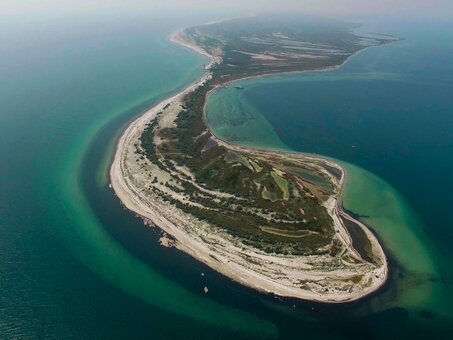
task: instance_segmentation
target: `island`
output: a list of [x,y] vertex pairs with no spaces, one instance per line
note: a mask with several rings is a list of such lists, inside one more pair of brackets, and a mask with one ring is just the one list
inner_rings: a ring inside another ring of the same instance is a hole
[[325,303],[342,303],[357,300],[378,290],[387,280],[389,267],[386,255],[376,236],[370,229],[342,207],[341,196],[346,177],[344,169],[333,161],[317,155],[255,148],[231,144],[218,138],[209,128],[205,115],[206,98],[213,92],[227,86],[234,86],[234,80],[288,72],[331,70],[342,65],[352,56],[365,48],[397,41],[396,37],[377,34],[358,34],[356,25],[332,20],[262,15],[213,23],[177,31],[170,40],[210,58],[201,78],[178,93],[151,108],[128,126],[120,138],[110,172],[111,184],[116,194],[124,205],[144,219],[146,223],[163,229],[161,243],[166,246],[174,246],[232,280],[265,293]]

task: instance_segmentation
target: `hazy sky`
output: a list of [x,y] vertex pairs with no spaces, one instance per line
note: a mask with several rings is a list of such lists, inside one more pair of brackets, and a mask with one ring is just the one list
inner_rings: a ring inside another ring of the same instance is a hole
[[340,15],[345,16],[393,13],[421,16],[425,15],[434,16],[453,16],[453,0],[221,0],[99,0],[0,0],[0,16],[19,14],[25,12],[31,12],[50,11],[81,12],[102,9],[117,10],[115,9],[131,10],[135,8],[152,11],[175,9],[183,9],[187,11],[194,11],[202,9],[219,11],[238,12],[244,11],[248,14],[264,11],[280,10],[298,11],[308,13],[321,13],[329,15]]

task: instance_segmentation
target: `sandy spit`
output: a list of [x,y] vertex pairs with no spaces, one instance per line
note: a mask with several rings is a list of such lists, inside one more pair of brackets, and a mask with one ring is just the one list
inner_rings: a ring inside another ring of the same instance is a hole
[[[135,142],[138,135],[149,121],[169,103],[181,103],[185,95],[198,87],[211,77],[209,69],[212,64],[220,61],[220,57],[213,57],[204,50],[183,39],[182,31],[178,31],[171,36],[170,40],[193,50],[210,58],[211,62],[202,77],[176,94],[152,107],[127,127],[118,142],[114,159],[110,171],[111,185],[121,202],[129,209],[160,228],[175,240],[174,245],[178,248],[222,274],[240,283],[263,292],[283,296],[328,303],[339,303],[357,300],[376,291],[386,282],[388,275],[388,265],[383,249],[374,235],[365,225],[360,224],[371,240],[375,251],[379,253],[384,260],[384,264],[371,273],[369,277],[373,284],[369,287],[360,291],[346,292],[339,294],[324,294],[307,290],[303,290],[298,287],[289,285],[255,271],[241,262],[241,258],[233,254],[228,256],[223,253],[217,253],[213,249],[194,237],[178,226],[178,216],[169,216],[158,203],[150,201],[142,192],[141,188],[135,187],[127,171],[126,156]],[[338,215],[343,213],[337,199],[332,199],[328,204],[328,208],[337,218],[335,225],[339,230],[346,244],[351,242],[350,236],[340,221]],[[244,149],[224,142],[225,146],[234,149]],[[283,257],[275,257],[275,264],[286,260]],[[326,280],[328,276],[318,275],[318,280]],[[312,278],[313,274],[307,273],[307,278]],[[303,272],[297,275],[303,278],[305,274]],[[342,273],[334,273],[341,279]],[[310,156],[319,161],[321,158]],[[287,260],[294,261],[294,257]]]

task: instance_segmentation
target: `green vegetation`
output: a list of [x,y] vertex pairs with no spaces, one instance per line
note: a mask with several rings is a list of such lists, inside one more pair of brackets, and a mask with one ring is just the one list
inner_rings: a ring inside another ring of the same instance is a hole
[[[214,86],[210,81],[187,96],[175,121],[176,127],[159,129],[154,121],[148,125],[141,137],[141,145],[147,158],[170,174],[178,186],[167,182],[166,187],[177,193],[185,193],[187,200],[181,201],[161,191],[154,189],[163,199],[190,214],[213,225],[228,231],[233,235],[240,236],[244,243],[271,252],[299,254],[312,254],[330,243],[333,233],[332,222],[330,217],[321,205],[322,201],[298,184],[304,179],[288,172],[281,160],[262,156],[230,151],[216,144],[206,148],[210,138],[202,118],[202,109],[207,91]],[[225,197],[220,198],[214,194],[201,190],[185,176],[182,167],[186,168],[194,175],[196,185],[222,193]],[[159,137],[163,142],[156,146],[153,142],[155,136]],[[292,188],[298,195],[289,195]],[[284,230],[280,233],[268,231]],[[297,238],[293,235],[304,235]]]
[[273,178],[282,192],[283,194],[283,198],[284,200],[288,200],[289,198],[289,185],[287,180],[285,179],[275,171],[272,171],[271,174]]

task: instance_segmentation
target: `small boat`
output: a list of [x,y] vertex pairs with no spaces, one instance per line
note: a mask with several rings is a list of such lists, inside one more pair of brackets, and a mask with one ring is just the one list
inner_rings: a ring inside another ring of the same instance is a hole
[[235,86],[236,89],[240,90],[244,89],[243,86]]

